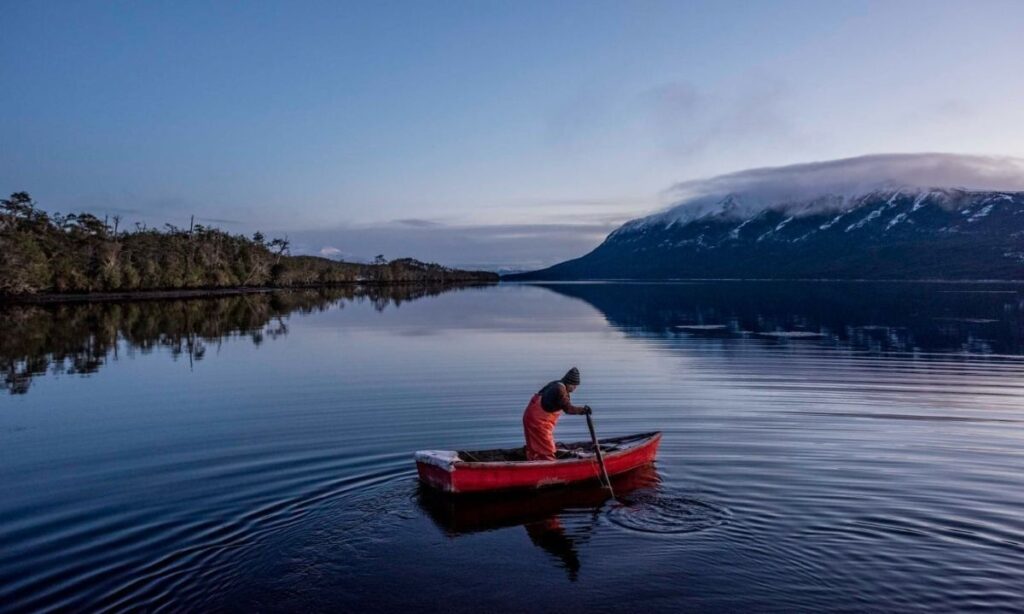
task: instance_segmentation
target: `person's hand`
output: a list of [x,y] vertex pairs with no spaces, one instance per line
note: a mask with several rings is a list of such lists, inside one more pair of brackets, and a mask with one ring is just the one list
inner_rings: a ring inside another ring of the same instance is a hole
[[590,406],[586,404],[583,408],[584,412],[583,410],[584,415],[590,415],[592,414],[592,410]]

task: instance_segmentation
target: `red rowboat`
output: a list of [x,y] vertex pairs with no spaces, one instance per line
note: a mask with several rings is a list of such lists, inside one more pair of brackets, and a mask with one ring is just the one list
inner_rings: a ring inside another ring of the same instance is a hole
[[[457,493],[481,492],[514,489],[529,489],[563,485],[599,479],[600,472],[593,446],[589,441],[570,444],[560,444],[557,461],[526,461],[524,448],[471,451],[445,451],[429,450],[415,452],[415,458],[420,481],[443,492]],[[600,440],[600,444],[608,474],[612,476],[624,473],[653,462],[661,439],[660,431]]]

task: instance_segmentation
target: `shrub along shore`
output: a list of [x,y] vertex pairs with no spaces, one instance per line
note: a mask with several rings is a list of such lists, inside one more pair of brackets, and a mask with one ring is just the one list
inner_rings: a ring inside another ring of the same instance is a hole
[[116,296],[158,292],[167,296],[264,288],[303,288],[353,284],[428,284],[496,282],[499,276],[489,272],[460,270],[406,258],[388,262],[379,257],[375,264],[348,263],[310,256],[291,256],[287,239],[266,240],[259,232],[250,238],[197,223],[186,229],[168,225],[159,230],[138,225],[132,230],[121,229],[119,217],[104,221],[91,214],[49,214],[39,209],[28,193],[20,192],[0,201],[0,296],[20,298],[94,295]]

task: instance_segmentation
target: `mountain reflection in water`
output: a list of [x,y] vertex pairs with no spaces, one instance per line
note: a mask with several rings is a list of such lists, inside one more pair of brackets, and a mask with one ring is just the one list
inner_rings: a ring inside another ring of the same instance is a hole
[[584,300],[602,312],[612,326],[631,331],[656,335],[675,334],[715,337],[757,336],[779,339],[821,338],[853,349],[875,352],[966,352],[976,354],[1024,355],[1024,287],[1020,284],[896,283],[864,282],[729,282],[639,283],[555,283],[543,285],[557,293]]

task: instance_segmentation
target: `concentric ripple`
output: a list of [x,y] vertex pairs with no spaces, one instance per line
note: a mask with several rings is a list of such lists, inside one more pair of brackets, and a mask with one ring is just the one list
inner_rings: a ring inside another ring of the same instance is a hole
[[732,514],[728,509],[699,499],[682,496],[673,496],[655,492],[642,492],[631,494],[609,509],[606,516],[615,524],[624,528],[644,533],[667,534],[691,533],[706,530],[724,524]]

